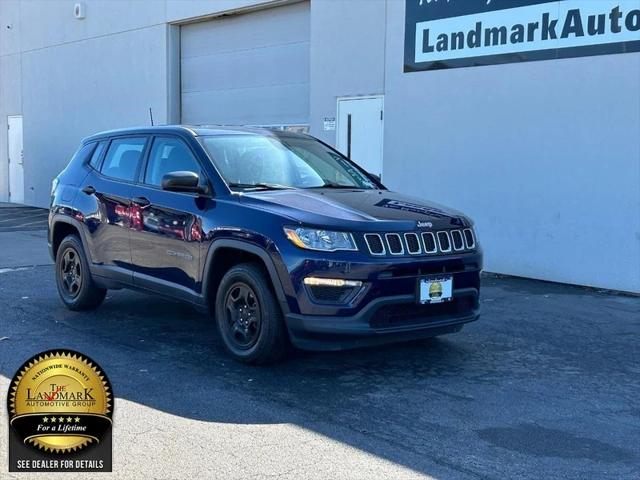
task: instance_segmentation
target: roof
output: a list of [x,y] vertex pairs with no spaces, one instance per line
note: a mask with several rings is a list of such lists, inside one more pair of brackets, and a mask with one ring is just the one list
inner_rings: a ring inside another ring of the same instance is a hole
[[281,136],[306,136],[305,134],[262,127],[242,126],[208,125],[165,125],[161,126],[147,126],[116,129],[100,132],[87,137],[82,141],[85,142],[96,140],[107,137],[135,134],[158,134],[167,133],[196,136],[211,136],[227,134],[255,134]]

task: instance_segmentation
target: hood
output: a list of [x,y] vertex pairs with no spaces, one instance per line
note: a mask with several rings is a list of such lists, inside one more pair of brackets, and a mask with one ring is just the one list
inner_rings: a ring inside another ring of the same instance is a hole
[[288,190],[266,191],[243,193],[242,202],[288,217],[303,224],[319,226],[359,229],[372,231],[386,229],[411,230],[418,228],[442,228],[469,225],[468,219],[458,211],[413,197],[385,190],[330,189]]

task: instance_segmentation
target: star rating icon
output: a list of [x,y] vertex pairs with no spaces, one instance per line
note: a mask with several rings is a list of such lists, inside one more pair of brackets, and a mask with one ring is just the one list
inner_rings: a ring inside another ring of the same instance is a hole
[[69,416],[65,418],[66,417],[56,417],[54,416],[48,417],[44,416],[46,417],[42,417],[42,422],[45,423],[66,423],[79,423],[81,422],[81,418],[77,416],[73,417]]

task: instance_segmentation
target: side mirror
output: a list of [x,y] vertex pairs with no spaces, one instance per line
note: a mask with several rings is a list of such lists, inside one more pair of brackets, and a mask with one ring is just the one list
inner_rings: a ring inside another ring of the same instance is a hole
[[164,190],[178,192],[206,193],[204,188],[200,186],[200,180],[197,173],[189,171],[174,171],[163,176],[162,181],[162,189]]

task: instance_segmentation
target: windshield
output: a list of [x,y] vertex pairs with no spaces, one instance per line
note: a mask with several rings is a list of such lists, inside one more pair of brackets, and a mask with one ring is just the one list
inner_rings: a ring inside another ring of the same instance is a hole
[[220,173],[231,188],[347,188],[370,189],[377,188],[373,181],[341,155],[313,138],[293,137],[281,138],[256,134],[230,134],[226,135],[200,137]]

